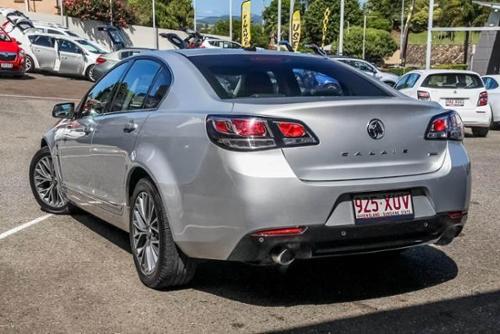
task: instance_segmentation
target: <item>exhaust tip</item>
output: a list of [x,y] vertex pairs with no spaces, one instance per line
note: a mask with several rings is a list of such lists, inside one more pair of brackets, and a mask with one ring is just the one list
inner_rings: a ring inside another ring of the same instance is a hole
[[295,259],[295,255],[294,252],[287,248],[281,248],[272,252],[271,255],[273,262],[282,266],[287,266],[291,264]]

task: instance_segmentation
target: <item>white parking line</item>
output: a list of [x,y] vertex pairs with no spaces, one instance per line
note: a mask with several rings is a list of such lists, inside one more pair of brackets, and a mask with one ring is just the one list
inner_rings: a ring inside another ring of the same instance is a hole
[[5,238],[18,232],[24,229],[41,222],[47,219],[52,216],[52,214],[49,214],[42,216],[31,221],[18,226],[14,228],[0,234],[0,240]]
[[32,95],[22,95],[4,94],[0,94],[0,97],[14,98],[31,99],[47,100],[66,101],[79,101],[79,99],[75,98],[54,97],[30,96]]

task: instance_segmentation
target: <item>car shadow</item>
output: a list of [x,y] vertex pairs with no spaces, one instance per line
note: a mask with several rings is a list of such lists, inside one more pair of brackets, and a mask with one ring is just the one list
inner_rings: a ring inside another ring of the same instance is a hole
[[[430,245],[409,249],[398,255],[377,254],[329,258],[294,262],[285,272],[276,268],[221,261],[204,261],[200,262],[194,279],[187,287],[229,299],[248,304],[273,307],[313,304],[326,304],[356,301],[396,295],[418,290],[441,284],[456,277],[458,272],[457,264],[441,250]],[[76,214],[72,217],[95,233],[108,240],[130,254],[129,234],[99,219],[87,214]]]
[[490,292],[419,305],[400,308],[386,311],[372,312],[363,315],[297,327],[292,327],[267,333],[363,333],[444,333],[498,333],[500,326],[500,290]]

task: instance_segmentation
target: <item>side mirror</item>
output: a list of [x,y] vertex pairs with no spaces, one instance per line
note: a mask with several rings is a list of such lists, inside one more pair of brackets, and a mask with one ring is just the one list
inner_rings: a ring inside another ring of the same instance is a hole
[[55,118],[70,118],[74,113],[75,107],[75,103],[71,102],[67,102],[69,103],[62,103],[56,104],[53,108],[52,112],[52,116]]

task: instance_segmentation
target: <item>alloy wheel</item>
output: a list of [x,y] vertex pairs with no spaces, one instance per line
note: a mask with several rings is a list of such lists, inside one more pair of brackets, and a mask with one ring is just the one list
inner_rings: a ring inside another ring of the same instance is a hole
[[158,213],[152,196],[146,192],[142,192],[137,195],[134,205],[132,221],[132,231],[134,251],[143,274],[148,275],[155,271],[158,263],[159,253],[160,248],[159,223]]
[[55,175],[54,167],[50,156],[44,156],[37,162],[34,171],[34,182],[37,193],[39,197],[43,202],[52,207],[56,208],[60,208],[66,205],[66,201],[63,197],[60,190],[60,186],[57,179]]

